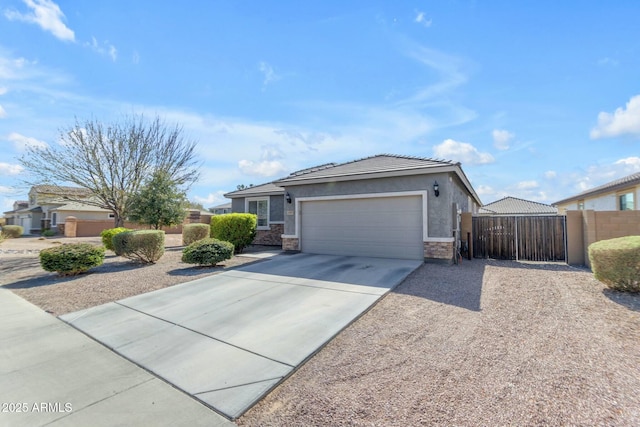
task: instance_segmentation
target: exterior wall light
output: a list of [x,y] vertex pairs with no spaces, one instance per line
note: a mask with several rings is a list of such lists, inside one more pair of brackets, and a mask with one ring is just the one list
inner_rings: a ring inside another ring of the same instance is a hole
[[439,195],[439,184],[435,181],[433,186],[435,197],[438,197]]
[[292,199],[290,194],[287,191],[285,198],[287,203],[290,204],[292,203]]

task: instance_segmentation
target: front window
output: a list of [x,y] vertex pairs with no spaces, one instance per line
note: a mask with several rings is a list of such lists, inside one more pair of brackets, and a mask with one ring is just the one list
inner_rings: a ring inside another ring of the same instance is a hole
[[622,210],[634,210],[634,196],[633,192],[628,192],[630,193],[623,194],[619,196],[619,209]]
[[57,226],[57,213],[55,212],[51,214],[51,226]]
[[253,200],[248,200],[248,213],[251,213],[257,215],[257,227],[263,228],[264,227],[268,227],[268,214],[269,212],[268,199],[257,199]]
[[578,210],[584,210],[584,200],[580,200],[579,202],[578,200]]

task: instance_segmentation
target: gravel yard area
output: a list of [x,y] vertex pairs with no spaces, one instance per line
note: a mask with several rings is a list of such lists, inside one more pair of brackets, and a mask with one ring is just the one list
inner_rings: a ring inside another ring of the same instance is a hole
[[[182,250],[181,242],[182,236],[167,234],[165,238],[165,253],[156,264],[148,265],[138,264],[107,251],[104,264],[78,276],[60,277],[55,273],[46,272],[40,267],[38,255],[39,250],[64,243],[83,242],[102,245],[100,238],[53,238],[44,240],[28,237],[7,240],[0,245],[0,285],[11,290],[16,294],[56,316],[159,289],[218,273],[232,267],[252,262],[257,262],[256,258],[241,255],[224,262],[215,267],[200,267],[181,262]],[[250,247],[245,250],[245,255],[257,251],[275,248],[263,247]]]
[[640,426],[640,296],[609,292],[587,271],[561,265],[472,260],[458,266],[424,265],[368,312],[339,335],[288,379],[237,421],[240,426],[275,426],[364,425],[395,426],[436,425],[481,426],[528,425]]
[[[240,426],[375,425],[392,426],[425,425],[490,426],[513,425],[583,425],[640,426],[640,295],[622,294],[605,289],[589,271],[556,264],[474,260],[465,261],[459,266],[425,264],[408,277],[402,284],[340,334],[282,384],[237,421]],[[0,284],[55,315],[62,314],[209,275],[255,259],[236,256],[223,267],[201,269],[180,262],[179,236],[167,235],[167,252],[155,266],[139,266],[111,254],[103,266],[77,277],[59,278],[38,267],[37,248],[52,244],[55,239],[33,243],[27,238],[0,244]]]

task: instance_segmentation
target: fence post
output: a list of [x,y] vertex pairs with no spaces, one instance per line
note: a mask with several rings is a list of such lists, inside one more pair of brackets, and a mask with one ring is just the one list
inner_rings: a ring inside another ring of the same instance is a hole
[[64,236],[67,237],[76,237],[77,233],[77,218],[73,216],[69,216],[65,218]]

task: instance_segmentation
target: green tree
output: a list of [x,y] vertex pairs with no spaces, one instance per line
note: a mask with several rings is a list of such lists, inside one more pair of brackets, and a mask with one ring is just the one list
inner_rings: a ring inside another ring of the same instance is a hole
[[166,171],[158,170],[153,174],[151,179],[145,184],[140,191],[131,197],[131,203],[129,219],[136,222],[149,225],[153,227],[157,230],[165,226],[171,226],[181,224],[186,216],[186,209],[188,202],[185,192],[179,189],[178,185],[169,175]]
[[75,125],[62,129],[58,141],[46,147],[28,147],[25,155],[20,158],[20,163],[28,173],[27,184],[75,185],[90,190],[92,197],[86,198],[67,196],[67,200],[79,202],[110,210],[114,215],[114,227],[122,227],[129,213],[130,198],[140,190],[146,178],[158,171],[163,171],[178,185],[187,187],[199,178],[198,165],[195,155],[196,142],[185,140],[181,126],[169,126],[158,117],[148,121],[142,116],[132,115],[115,122],[106,124],[94,119],[81,122],[76,119]]

